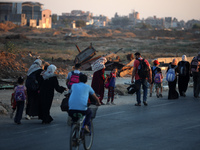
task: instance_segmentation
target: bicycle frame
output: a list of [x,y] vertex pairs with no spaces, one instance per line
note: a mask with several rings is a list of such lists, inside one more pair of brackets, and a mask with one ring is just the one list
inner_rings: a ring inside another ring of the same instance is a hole
[[[92,120],[91,120],[89,125],[90,133],[85,133],[84,127],[85,117],[86,116],[83,116],[79,118],[78,121],[72,123],[71,129],[70,140],[70,150],[74,149],[73,148],[78,150],[80,145],[82,144],[80,143],[83,143],[85,150],[89,150],[91,148],[93,140],[93,129]],[[87,140],[87,138],[88,137],[91,139]],[[89,142],[89,145],[85,143]]]

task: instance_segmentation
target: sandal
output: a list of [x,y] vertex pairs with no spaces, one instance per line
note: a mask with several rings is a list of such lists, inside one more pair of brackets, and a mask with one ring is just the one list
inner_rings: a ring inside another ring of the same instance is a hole
[[140,103],[136,103],[135,106],[141,106],[141,104]]

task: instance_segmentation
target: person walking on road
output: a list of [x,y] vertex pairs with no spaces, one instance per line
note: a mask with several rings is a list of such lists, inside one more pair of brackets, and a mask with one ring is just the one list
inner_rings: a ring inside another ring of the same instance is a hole
[[66,84],[69,90],[70,89],[71,89],[72,84],[77,83],[79,83],[79,77],[82,73],[80,71],[81,64],[77,63],[79,64],[75,64],[74,69],[73,71],[69,72],[67,77]]
[[186,97],[185,96],[187,95],[185,94],[187,90],[190,77],[190,64],[187,60],[187,59],[186,55],[183,55],[182,58],[182,62],[181,60],[178,64],[179,71],[177,72],[179,72],[178,81],[178,88],[180,96]]
[[49,66],[48,66],[47,70],[42,76],[44,80],[40,88],[40,92],[39,97],[40,95],[39,112],[39,119],[41,119],[43,124],[48,124],[52,122],[53,120],[53,119],[50,115],[50,111],[54,95],[54,88],[57,92],[62,93],[66,90],[68,90],[64,87],[59,85],[57,77],[54,73],[56,71],[57,67],[55,65],[51,65]]
[[199,51],[198,56],[194,57],[191,63],[191,70],[193,78],[193,93],[195,98],[199,98],[200,88],[200,53]]
[[105,104],[109,105],[110,103],[110,98],[111,100],[111,104],[115,105],[114,100],[114,93],[116,78],[118,69],[116,68],[115,67],[111,73],[110,72],[109,81],[108,92],[108,96],[107,103]]
[[22,84],[24,84],[24,79],[23,77],[19,77],[18,80],[18,86],[15,87],[14,91],[14,95],[16,102],[16,110],[17,108],[15,116],[14,121],[16,124],[21,124],[21,121],[23,113],[25,101],[27,100],[27,94],[26,87]]
[[30,116],[38,116],[39,106],[39,102],[38,91],[41,84],[42,80],[41,72],[43,71],[42,66],[42,61],[40,59],[36,59],[29,69],[27,75],[26,83],[25,83],[27,90],[28,97],[29,99],[26,106],[26,119],[30,120],[31,119]]
[[152,76],[152,82],[150,84],[150,97],[152,97],[153,86],[154,84],[154,77],[157,72],[158,67],[160,63],[159,64],[158,60],[154,60],[153,64],[154,64],[152,68],[151,66]]
[[[176,91],[177,75],[178,71],[177,60],[176,58],[174,59],[173,60],[171,63],[170,62],[167,70],[167,73],[170,74],[169,73],[172,69],[173,71],[175,73],[170,76],[168,77],[170,78],[171,76],[171,78],[168,82],[169,91],[168,94],[168,99],[178,99],[179,97],[179,95],[177,91]],[[168,76],[168,75],[167,75],[166,77],[166,81]]]
[[134,81],[134,77],[135,79],[135,85],[136,83],[139,89],[136,93],[137,100],[137,104],[136,102],[135,106],[141,106],[141,86],[142,84],[143,92],[143,103],[146,107],[148,105],[147,102],[147,96],[148,84],[147,82],[151,83],[152,82],[152,78],[151,69],[149,63],[146,59],[142,58],[140,53],[138,52],[135,53],[136,60],[134,62],[134,67],[133,69],[131,82],[133,83]]
[[[154,77],[154,82],[156,90],[157,95],[156,93],[157,98],[160,98],[158,97],[162,98],[163,97],[162,94],[162,85],[163,87],[162,82],[163,77],[162,72],[160,68],[157,68],[157,72]],[[159,88],[160,90],[160,95],[159,92]]]
[[93,72],[94,70],[92,81],[91,86],[94,90],[96,94],[100,96],[99,99],[101,103],[101,105],[103,105],[105,104],[101,101],[103,101],[104,93],[104,89],[105,75],[104,77],[105,69],[105,64],[107,61],[108,60],[104,57],[102,57],[100,58],[91,65],[92,67]]

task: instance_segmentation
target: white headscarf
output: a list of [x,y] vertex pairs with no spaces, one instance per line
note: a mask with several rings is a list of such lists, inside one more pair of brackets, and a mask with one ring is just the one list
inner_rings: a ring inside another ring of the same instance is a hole
[[56,71],[57,67],[54,65],[52,64],[48,66],[47,70],[43,75],[43,79],[45,80],[50,78],[51,77],[55,76],[54,72]]
[[105,64],[107,61],[108,60],[104,57],[102,57],[97,60],[92,64],[91,65],[93,71],[95,72],[104,68],[106,68],[105,65]]
[[182,61],[187,61],[187,59],[186,55],[183,55],[182,57]]
[[36,59],[29,69],[27,74],[29,77],[29,75],[37,70],[41,69],[42,61],[40,59]]

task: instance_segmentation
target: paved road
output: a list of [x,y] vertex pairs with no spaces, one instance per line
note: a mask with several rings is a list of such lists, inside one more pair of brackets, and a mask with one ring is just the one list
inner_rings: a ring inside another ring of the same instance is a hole
[[[193,99],[191,88],[187,93],[187,97],[176,100],[167,100],[167,94],[165,91],[163,99],[159,99],[154,97],[148,99],[149,106],[142,106],[140,107],[134,106],[135,100],[135,96],[122,96],[115,100],[117,105],[113,106],[100,106],[95,120],[94,121],[95,132],[94,141],[92,149],[97,150],[161,150],[200,150],[200,99]],[[65,113],[60,112],[60,108],[54,106],[52,109],[52,114],[54,121],[49,125],[43,125],[38,119],[33,119],[29,121],[24,119],[22,121],[22,125],[17,125],[9,118],[1,118],[0,127],[0,150],[21,150],[25,149],[32,150],[60,150],[69,149],[69,140],[70,128],[66,123],[67,117]],[[80,149],[83,149],[82,145]]]

